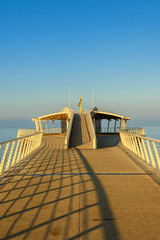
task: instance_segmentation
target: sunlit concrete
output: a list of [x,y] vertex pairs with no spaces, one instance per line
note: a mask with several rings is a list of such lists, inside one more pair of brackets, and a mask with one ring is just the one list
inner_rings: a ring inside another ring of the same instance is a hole
[[153,178],[154,171],[150,170],[146,171],[138,165],[133,160],[120,145],[112,146],[95,150],[88,150],[74,149],[64,150],[64,136],[43,136],[42,147],[33,153],[11,172],[1,179],[0,192],[0,239],[36,239],[40,240],[51,239],[98,239],[102,240],[107,239],[121,239],[126,240],[145,239],[149,240],[154,239],[158,240],[160,236],[160,189],[158,184]]

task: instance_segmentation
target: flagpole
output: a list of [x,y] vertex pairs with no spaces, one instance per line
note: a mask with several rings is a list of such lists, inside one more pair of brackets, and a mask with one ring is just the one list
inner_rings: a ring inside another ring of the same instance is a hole
[[92,110],[93,108],[94,104],[93,106],[94,102],[94,89],[92,87]]
[[70,108],[70,87],[69,89],[69,110]]

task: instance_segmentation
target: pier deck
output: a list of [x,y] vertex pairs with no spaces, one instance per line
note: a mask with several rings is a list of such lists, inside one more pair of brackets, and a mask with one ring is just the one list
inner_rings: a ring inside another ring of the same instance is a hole
[[160,239],[160,189],[158,184],[152,177],[154,173],[150,170],[146,171],[134,162],[130,156],[119,145],[95,150],[88,150],[74,149],[64,150],[64,136],[43,136],[42,146],[23,161],[6,176],[2,179],[0,187],[0,239],[36,239],[40,240],[51,239],[87,239],[96,239],[100,240],[109,239],[137,240],[152,239],[156,240]]

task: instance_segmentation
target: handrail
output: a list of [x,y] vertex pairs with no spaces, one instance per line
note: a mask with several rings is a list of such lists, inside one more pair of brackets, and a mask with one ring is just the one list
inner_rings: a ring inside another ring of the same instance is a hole
[[70,120],[69,125],[66,132],[65,143],[65,149],[68,149],[69,147],[69,142],[71,133],[72,125],[74,117],[74,113],[72,112]]
[[43,133],[50,134],[58,133],[62,133],[62,128],[58,127],[60,128],[53,128],[43,129]]
[[94,127],[93,124],[93,122],[91,116],[91,111],[89,111],[88,116],[89,114],[89,118],[91,129],[93,141],[93,149],[97,149],[97,140]]
[[37,130],[33,129],[19,129],[18,131],[17,138],[25,136],[35,134],[33,133],[37,133]]
[[124,128],[126,129],[121,128],[120,130],[128,133],[142,135],[140,136],[145,136],[145,133],[144,128],[139,128],[135,127],[137,128]]
[[3,145],[9,142],[15,141],[18,140],[25,138],[28,138],[35,135],[42,133],[43,132],[39,132],[29,135],[21,137],[20,137],[13,139],[3,142],[0,142],[0,145]]
[[[34,129],[19,129],[18,131],[17,138],[25,136],[34,134],[35,133],[40,132]],[[56,133],[60,133],[62,132],[62,128],[58,127],[60,128],[49,128],[41,130],[44,132],[42,133],[52,134]]]
[[27,156],[37,148],[41,145],[42,135],[42,133],[40,132],[34,134],[19,138],[10,140],[5,142],[0,143],[0,174],[7,170],[23,159]]
[[151,138],[146,137],[135,134],[129,133],[123,130],[124,131],[120,131],[120,136],[122,144],[127,148],[134,153],[143,160],[147,163],[153,167],[157,170],[160,171],[160,140],[158,140]]

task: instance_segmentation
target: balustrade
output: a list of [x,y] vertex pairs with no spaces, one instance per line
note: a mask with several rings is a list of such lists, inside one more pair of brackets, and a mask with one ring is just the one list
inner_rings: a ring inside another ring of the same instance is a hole
[[27,156],[37,148],[41,145],[42,134],[41,132],[39,133],[34,134],[24,137],[22,137],[5,142],[1,143],[0,144],[0,174],[8,169],[23,159]]
[[[120,132],[120,136],[122,144],[131,151],[150,165],[159,171],[160,171],[160,141],[155,139],[145,137],[137,134],[133,134],[134,131],[132,129],[131,134],[127,129],[125,130],[121,130]],[[145,134],[144,131],[141,131],[141,133]]]

